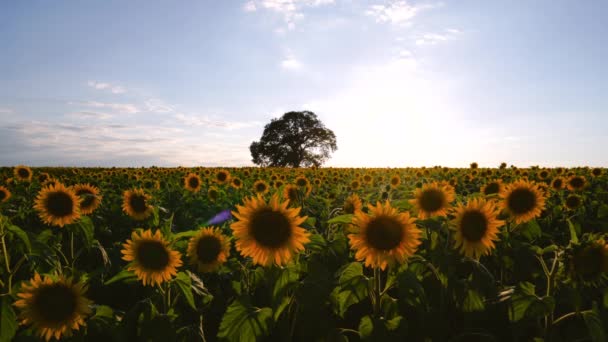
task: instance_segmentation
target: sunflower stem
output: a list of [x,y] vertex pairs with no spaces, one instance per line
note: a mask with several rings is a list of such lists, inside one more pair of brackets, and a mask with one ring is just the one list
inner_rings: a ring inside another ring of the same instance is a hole
[[373,297],[374,309],[374,317],[378,317],[380,313],[381,291],[381,277],[380,279],[381,273],[379,267],[375,267],[374,270],[374,288],[373,293],[374,299]]
[[4,227],[2,226],[1,238],[0,240],[2,244],[3,252],[7,273],[9,274],[8,283],[8,294],[11,294],[12,282],[12,273],[10,267],[9,255],[8,254],[5,241]]

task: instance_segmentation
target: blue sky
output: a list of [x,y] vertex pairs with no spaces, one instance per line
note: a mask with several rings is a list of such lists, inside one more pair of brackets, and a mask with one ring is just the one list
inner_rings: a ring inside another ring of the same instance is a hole
[[220,166],[251,165],[248,145],[259,138],[268,120],[291,110],[312,110],[337,135],[338,149],[327,166],[354,166],[395,167],[429,165],[465,166],[475,160],[483,166],[497,166],[501,161],[517,165],[571,166],[576,165],[608,166],[608,43],[608,1],[432,1],[285,0],[203,1],[106,0],[102,1],[15,1],[0,1],[0,165],[139,166]]

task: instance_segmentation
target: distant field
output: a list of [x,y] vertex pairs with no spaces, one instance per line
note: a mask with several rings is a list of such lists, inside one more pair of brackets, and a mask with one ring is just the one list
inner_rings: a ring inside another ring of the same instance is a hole
[[468,168],[329,168],[307,169],[257,168],[0,168],[0,291],[1,297],[0,340],[30,341],[32,336],[81,340],[226,341],[357,341],[428,340],[437,341],[541,341],[608,340],[608,171],[600,168],[478,168],[475,164]]

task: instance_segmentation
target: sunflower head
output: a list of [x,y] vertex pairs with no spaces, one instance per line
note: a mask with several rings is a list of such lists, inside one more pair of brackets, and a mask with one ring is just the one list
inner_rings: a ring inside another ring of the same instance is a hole
[[585,187],[586,183],[586,181],[585,177],[576,175],[575,175],[568,177],[567,184],[567,188],[572,191],[576,191],[581,190]]
[[608,275],[608,245],[604,239],[599,239],[594,241],[587,241],[573,247],[569,256],[570,276],[576,281],[583,284],[592,285],[598,285],[603,284]]
[[498,179],[487,183],[486,185],[481,188],[481,191],[483,195],[488,196],[500,193],[502,189],[502,180]]
[[275,193],[267,204],[260,194],[256,197],[244,199],[244,206],[237,205],[237,210],[231,213],[239,220],[231,224],[231,228],[236,239],[236,249],[245,257],[252,257],[253,263],[268,266],[272,264],[285,265],[292,259],[293,255],[305,250],[304,245],[309,242],[309,233],[300,226],[308,217],[299,217],[300,208],[289,208],[289,200],[281,202]]
[[141,189],[132,189],[124,192],[123,197],[123,201],[122,208],[125,213],[134,219],[139,221],[144,220],[150,216],[153,212],[153,207],[149,203],[151,197],[147,194]]
[[242,183],[241,179],[237,177],[233,177],[231,180],[231,186],[236,189],[241,189],[242,187]]
[[129,262],[128,270],[134,271],[138,278],[145,285],[159,285],[164,282],[169,280],[177,274],[177,268],[182,265],[181,257],[180,253],[171,249],[159,230],[153,234],[151,230],[146,230],[142,232],[133,232],[130,239],[123,245],[124,249],[120,251],[123,255],[122,259]]
[[14,178],[20,181],[30,182],[32,178],[33,174],[31,169],[28,167],[23,165],[19,165],[14,168]]
[[283,197],[284,199],[288,199],[291,204],[299,202],[298,201],[300,196],[300,192],[298,187],[294,185],[290,184],[289,184],[283,188]]
[[498,228],[505,223],[497,218],[498,214],[498,210],[493,202],[475,198],[468,201],[466,205],[459,205],[454,211],[455,218],[451,221],[451,229],[455,231],[454,239],[456,248],[459,248],[460,252],[466,256],[477,260],[483,255],[490,254],[494,246],[494,241],[498,240]]
[[549,176],[549,171],[547,170],[541,170],[538,175],[539,175],[539,178],[543,180],[548,178]]
[[360,198],[357,194],[353,194],[346,198],[346,199],[343,205],[343,212],[346,214],[354,214],[357,212],[362,210],[363,206],[362,207],[362,202]]
[[298,176],[295,180],[295,182],[294,182],[296,186],[304,188],[309,186],[309,181],[306,177],[302,175],[303,176]]
[[222,234],[219,228],[211,227],[206,228],[202,228],[197,235],[191,238],[188,245],[187,254],[190,261],[190,264],[196,266],[200,272],[212,272],[218,269],[227,259],[230,253],[230,242],[228,237]]
[[79,209],[80,203],[80,199],[72,189],[66,187],[59,183],[56,185],[44,188],[40,191],[35,201],[34,207],[37,211],[41,220],[47,224],[62,227],[65,225],[73,223],[79,219],[81,214]]
[[501,208],[511,215],[515,223],[525,223],[541,215],[542,211],[545,206],[545,196],[536,184],[525,180],[520,180],[510,184],[501,191],[500,196],[502,200],[500,203]]
[[189,173],[184,179],[184,185],[185,189],[189,191],[194,193],[200,191],[201,185],[202,182],[200,177],[197,174],[193,173]]
[[80,204],[79,208],[82,215],[88,215],[94,212],[98,208],[101,203],[102,196],[99,193],[99,189],[96,187],[89,184],[79,184],[72,187],[75,193],[80,199]]
[[603,173],[603,169],[601,168],[593,168],[591,171],[591,176],[594,177],[600,177]]
[[571,210],[575,210],[581,206],[583,202],[583,200],[581,196],[575,194],[571,194],[566,197],[564,204],[567,209]]
[[398,187],[401,183],[401,179],[399,175],[393,175],[390,179],[390,187],[394,189]]
[[564,179],[561,177],[556,177],[558,178],[554,178],[551,182],[551,188],[557,191],[558,191],[564,188],[564,183],[565,185]]
[[218,170],[215,175],[215,181],[220,185],[228,183],[230,179],[230,172],[229,172],[226,170]]
[[210,201],[215,202],[219,197],[219,191],[216,187],[212,186],[210,186],[207,192],[208,198]]
[[3,203],[7,201],[11,197],[11,193],[6,187],[2,186],[0,186],[0,203]]
[[455,197],[455,192],[453,187],[448,184],[444,183],[433,182],[422,185],[422,187],[417,189],[414,194],[415,198],[409,201],[418,209],[418,217],[422,219],[428,218],[434,216],[446,216],[448,211],[450,208],[450,203],[454,201]]
[[29,282],[22,283],[21,290],[17,295],[19,299],[13,305],[20,310],[21,323],[25,325],[31,324],[41,338],[48,341],[52,338],[59,339],[65,336],[71,336],[73,330],[79,330],[80,327],[85,325],[85,317],[91,313],[89,306],[93,303],[84,296],[87,288],[83,283],[78,282],[74,283],[71,279],[60,277],[52,277],[46,276],[42,277],[36,272],[34,276]]
[[43,183],[49,179],[51,178],[49,174],[45,172],[41,173],[37,176],[37,178],[39,183]]
[[360,210],[354,214],[351,230],[353,233],[348,235],[351,247],[355,252],[355,258],[360,261],[365,261],[365,265],[369,267],[377,267],[384,270],[387,266],[402,263],[415,253],[420,243],[421,232],[414,223],[415,219],[410,216],[408,212],[399,213],[387,200],[383,205],[379,201],[376,206],[368,205],[370,215]]
[[260,194],[265,194],[269,192],[269,187],[267,183],[265,181],[261,180],[258,180],[254,183],[253,188],[254,192]]

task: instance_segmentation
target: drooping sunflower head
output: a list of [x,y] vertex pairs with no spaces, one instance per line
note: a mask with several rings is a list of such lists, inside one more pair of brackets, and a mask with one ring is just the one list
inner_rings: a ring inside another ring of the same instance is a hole
[[290,184],[289,184],[284,187],[283,192],[283,197],[284,199],[288,199],[291,204],[299,202],[298,201],[300,196],[300,192],[298,187],[294,185]]
[[80,204],[80,200],[73,190],[59,183],[58,184],[50,187],[43,188],[39,193],[35,201],[34,209],[36,209],[41,220],[47,224],[62,227],[65,225],[73,223],[79,219],[81,214],[79,208]]
[[101,203],[102,196],[99,193],[99,189],[96,187],[89,184],[79,184],[72,187],[75,193],[80,199],[80,204],[79,206],[81,215],[88,215],[94,212],[98,208]]
[[209,201],[215,202],[219,197],[219,191],[216,187],[212,186],[210,187],[209,188],[207,193]]
[[18,165],[13,169],[15,179],[19,180],[17,181],[21,181],[30,182],[31,180],[33,175],[32,171],[29,167],[22,165]]
[[481,188],[481,190],[482,194],[486,196],[495,195],[499,194],[503,187],[502,182],[502,180],[498,179],[499,180],[494,180],[489,182]]
[[141,189],[132,189],[124,192],[123,197],[123,201],[122,208],[125,213],[134,219],[139,221],[144,220],[150,216],[153,212],[153,207],[149,203],[151,197],[147,194]]
[[6,187],[2,186],[0,186],[0,203],[3,203],[7,201],[11,197],[11,193]]
[[93,303],[85,297],[86,285],[79,282],[74,283],[71,279],[60,277],[54,279],[48,276],[41,277],[37,272],[29,282],[22,283],[21,290],[17,295],[19,299],[13,305],[20,310],[20,319],[22,324],[27,325],[31,324],[41,338],[47,341],[53,338],[58,339],[71,336],[73,330],[79,330],[80,327],[85,325],[86,316],[92,312],[89,306]]
[[169,280],[177,274],[177,268],[182,265],[181,257],[180,253],[171,249],[168,243],[163,237],[159,229],[153,235],[151,230],[146,230],[142,232],[133,231],[131,239],[126,241],[121,252],[123,255],[122,259],[129,262],[128,270],[134,271],[138,278],[145,285],[159,285],[164,282]]
[[231,186],[236,189],[241,189],[242,187],[242,183],[241,179],[237,177],[233,177],[231,180]]
[[185,189],[191,192],[195,193],[199,191],[200,191],[202,182],[200,177],[196,174],[194,173],[190,173],[184,177],[184,185]]
[[434,182],[425,184],[420,188],[416,189],[414,194],[415,198],[409,201],[418,209],[418,217],[422,219],[428,218],[434,216],[446,216],[450,207],[450,203],[454,201],[455,197],[455,192],[453,187],[445,183]]
[[236,239],[236,249],[245,257],[252,257],[253,263],[268,266],[272,264],[285,265],[292,259],[293,255],[305,250],[304,244],[309,242],[309,233],[300,226],[308,217],[299,217],[300,208],[288,208],[289,200],[281,202],[275,193],[267,204],[261,195],[254,198],[244,199],[244,205],[236,205],[237,210],[231,213],[239,220],[231,224],[231,228]]
[[222,234],[219,228],[213,227],[206,228],[202,228],[196,235],[191,238],[188,245],[187,254],[191,265],[196,266],[200,272],[212,272],[218,269],[227,259],[230,253],[230,242],[228,237]]
[[230,179],[230,172],[226,170],[218,170],[215,175],[215,181],[220,185],[228,183]]
[[354,214],[357,212],[362,210],[363,206],[362,207],[362,202],[360,198],[357,194],[353,194],[346,198],[346,199],[343,205],[343,210],[344,214]]
[[451,222],[451,229],[455,231],[455,247],[459,249],[461,254],[477,260],[483,255],[489,255],[495,246],[494,241],[498,240],[498,228],[505,223],[498,219],[498,210],[493,202],[475,198],[468,201],[466,205],[459,205],[454,211],[455,218]]
[[370,215],[360,210],[354,214],[351,230],[352,234],[348,235],[351,248],[356,251],[355,258],[360,261],[365,261],[365,265],[369,267],[378,267],[383,270],[390,265],[403,263],[407,258],[415,253],[420,243],[421,232],[414,223],[415,218],[410,217],[408,212],[399,213],[387,200],[384,204],[378,202],[376,206],[368,205]]
[[602,285],[608,276],[608,245],[604,239],[599,239],[594,241],[586,241],[573,247],[569,256],[570,276],[577,282],[588,285]]
[[265,194],[269,192],[269,187],[267,183],[265,181],[261,180],[258,180],[254,183],[253,188],[254,192],[260,194]]
[[567,188],[572,191],[576,191],[581,190],[585,187],[586,183],[586,180],[584,176],[572,175],[574,176],[569,177],[567,181]]
[[535,183],[524,180],[520,180],[510,184],[501,191],[500,196],[502,200],[500,203],[500,207],[510,214],[516,224],[527,222],[541,215],[542,211],[545,206],[545,196]]
[[583,201],[582,197],[578,195],[574,194],[569,194],[566,198],[564,202],[565,207],[570,210],[575,210],[577,209],[582,205]]
[[563,178],[561,177],[557,177],[552,180],[551,185],[552,189],[556,190],[557,191],[563,189],[565,183]]
[[401,184],[401,179],[399,175],[393,175],[390,179],[390,184],[391,188],[395,189],[396,188]]

